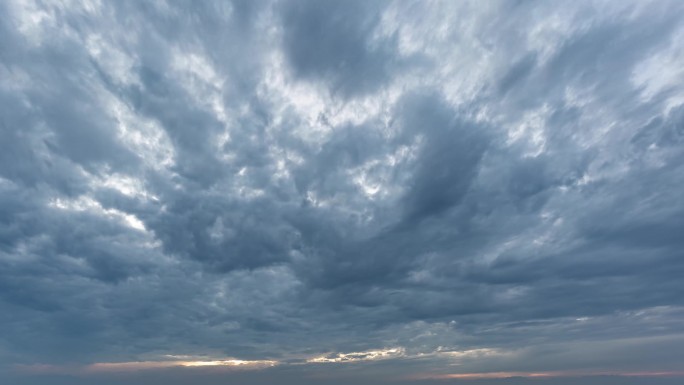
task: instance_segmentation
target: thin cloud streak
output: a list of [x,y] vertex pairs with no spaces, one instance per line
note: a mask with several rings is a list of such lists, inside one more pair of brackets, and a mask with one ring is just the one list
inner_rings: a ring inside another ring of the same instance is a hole
[[547,372],[494,372],[472,373],[458,373],[435,375],[416,376],[411,379],[423,379],[446,380],[456,379],[461,380],[495,379],[518,378],[562,378],[585,377],[607,376],[620,377],[684,377],[684,371],[666,371],[662,372],[658,371],[652,372],[645,371],[641,372],[583,371],[551,371]]
[[279,365],[279,361],[265,360],[258,360],[250,361],[231,359],[224,360],[207,360],[185,361],[176,360],[158,361],[105,362],[95,363],[83,366],[63,365],[65,366],[43,364],[25,365],[15,365],[15,369],[20,372],[36,374],[79,374],[98,373],[121,372],[131,372],[172,368],[210,368],[236,370],[257,370],[272,367]]

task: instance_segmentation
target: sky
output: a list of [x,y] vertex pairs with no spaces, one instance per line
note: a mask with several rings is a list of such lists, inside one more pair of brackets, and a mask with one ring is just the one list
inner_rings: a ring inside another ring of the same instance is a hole
[[213,385],[233,383],[244,385],[529,385],[670,385],[684,382],[684,25],[684,2],[678,0],[550,1],[358,1],[354,0],[184,1],[9,0],[0,2],[0,270],[0,376],[13,385]]

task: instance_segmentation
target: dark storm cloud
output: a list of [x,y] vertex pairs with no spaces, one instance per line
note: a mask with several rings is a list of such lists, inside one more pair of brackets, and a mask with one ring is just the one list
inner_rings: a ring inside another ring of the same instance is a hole
[[281,12],[283,21],[283,48],[296,77],[309,80],[320,81],[329,86],[332,93],[347,97],[360,95],[374,91],[390,80],[394,72],[401,66],[406,64],[397,54],[397,43],[395,38],[373,36],[380,22],[381,12],[387,2],[383,1],[374,2],[354,1],[340,2],[339,1],[292,1],[284,2]]
[[[187,383],[192,378],[218,382],[224,374],[242,383],[390,383],[402,380],[434,384],[426,376],[485,372],[599,374],[676,371],[681,354],[684,262],[682,248],[684,170],[682,8],[677,2],[591,4],[402,2],[235,2],[79,3],[9,2],[1,5],[0,26],[0,286],[0,369],[16,383]],[[247,360],[245,372],[173,367],[169,361],[209,362],[231,358]],[[587,382],[653,383],[670,379],[590,377]],[[571,383],[577,379],[549,378],[548,384]],[[260,360],[279,362],[266,370]]]
[[423,147],[418,156],[418,162],[403,203],[406,213],[405,221],[413,223],[436,214],[445,212],[453,206],[459,204],[467,192],[476,174],[479,162],[487,146],[485,127],[464,120],[437,96],[409,96],[408,100],[400,104],[404,129],[416,135],[422,135],[424,142]]

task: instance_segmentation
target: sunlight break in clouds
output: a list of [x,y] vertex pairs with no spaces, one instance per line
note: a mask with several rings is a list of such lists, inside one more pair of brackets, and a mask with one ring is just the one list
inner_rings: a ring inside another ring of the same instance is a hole
[[405,350],[402,348],[393,348],[389,349],[373,350],[368,351],[345,353],[339,353],[316,357],[307,360],[308,363],[338,363],[362,361],[369,361],[390,359],[397,358],[404,356]]
[[253,370],[262,369],[275,366],[279,364],[277,361],[263,360],[245,361],[247,360],[225,359],[227,360],[189,361],[174,360],[162,361],[143,361],[121,362],[105,362],[95,363],[84,366],[33,365],[20,365],[17,367],[20,371],[29,373],[56,374],[65,373],[69,374],[88,373],[129,372],[169,368],[182,367],[194,368],[197,367],[210,367],[245,370]]

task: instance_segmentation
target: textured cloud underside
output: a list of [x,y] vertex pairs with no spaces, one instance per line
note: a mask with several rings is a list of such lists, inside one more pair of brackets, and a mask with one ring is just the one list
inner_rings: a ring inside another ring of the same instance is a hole
[[[83,368],[111,365],[175,368],[181,362],[247,362],[266,372],[310,369],[314,373],[353,367],[412,378],[423,373],[455,379],[474,373],[651,373],[674,373],[681,367],[684,306],[684,70],[684,2],[666,0],[605,2],[240,1],[194,2],[7,1],[0,4],[0,205],[0,368],[18,367]],[[167,360],[165,355],[236,358]]]

